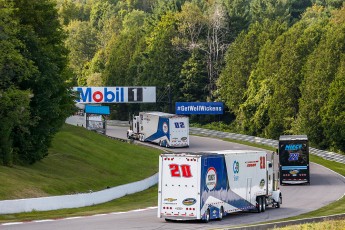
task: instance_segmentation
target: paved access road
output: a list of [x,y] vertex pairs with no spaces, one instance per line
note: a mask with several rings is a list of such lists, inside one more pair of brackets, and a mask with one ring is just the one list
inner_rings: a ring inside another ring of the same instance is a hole
[[[224,228],[244,224],[251,224],[264,221],[279,219],[287,217],[294,216],[314,210],[326,205],[338,199],[344,195],[345,189],[345,178],[317,164],[311,164],[311,185],[297,186],[285,186],[281,187],[283,195],[283,204],[280,209],[269,208],[263,213],[240,213],[232,214],[226,217],[221,221],[212,221],[207,224],[195,222],[167,222],[163,219],[157,218],[157,209],[153,208],[139,211],[132,211],[124,213],[114,213],[103,215],[57,220],[25,223],[16,225],[0,226],[0,230],[4,229],[47,230],[59,230],[63,229],[74,230],[103,230],[126,229],[174,229],[178,230],[183,229],[205,229]],[[256,149],[251,147],[219,140],[203,137],[192,136],[190,142],[190,148],[184,149],[174,149],[174,151],[192,151],[213,150],[236,149]],[[110,135],[124,138],[126,134],[126,128],[122,127],[109,127],[108,131],[108,135]]]

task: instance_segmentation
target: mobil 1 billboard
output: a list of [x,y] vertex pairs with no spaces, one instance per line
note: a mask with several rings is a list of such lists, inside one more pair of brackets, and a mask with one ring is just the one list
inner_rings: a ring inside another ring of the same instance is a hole
[[78,103],[156,103],[156,87],[152,86],[142,87],[138,87],[134,86],[132,87],[74,87],[73,89],[79,93],[79,98],[75,101]]
[[223,114],[224,107],[222,102],[176,102],[175,107],[176,114],[206,114]]

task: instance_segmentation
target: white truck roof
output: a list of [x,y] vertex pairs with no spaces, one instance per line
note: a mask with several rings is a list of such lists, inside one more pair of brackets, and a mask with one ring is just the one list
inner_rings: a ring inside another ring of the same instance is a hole
[[213,151],[195,152],[182,152],[168,153],[164,153],[160,155],[168,155],[183,156],[187,156],[191,155],[193,156],[210,155],[214,155],[223,154],[227,155],[236,154],[242,154],[257,153],[261,153],[266,152],[263,150],[221,150],[217,151]]
[[148,112],[139,112],[143,114],[143,113],[146,114],[159,116],[164,117],[186,117],[182,115],[179,115],[167,113],[156,111],[150,111]]

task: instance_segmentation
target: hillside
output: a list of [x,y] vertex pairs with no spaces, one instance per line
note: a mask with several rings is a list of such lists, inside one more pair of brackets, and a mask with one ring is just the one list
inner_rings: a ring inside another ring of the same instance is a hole
[[53,140],[48,156],[41,161],[29,166],[18,166],[8,167],[0,166],[1,187],[0,188],[0,200],[11,199],[71,194],[78,193],[101,190],[108,186],[111,187],[143,179],[152,175],[158,171],[158,156],[161,151],[141,146],[136,146],[113,140],[80,127],[71,126],[66,124]]

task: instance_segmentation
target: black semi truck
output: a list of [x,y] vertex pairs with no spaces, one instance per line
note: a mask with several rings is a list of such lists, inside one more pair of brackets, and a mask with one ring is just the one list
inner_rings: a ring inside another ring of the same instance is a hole
[[279,159],[280,181],[280,185],[289,184],[310,184],[310,175],[309,152],[309,148],[308,139],[307,135],[282,135],[279,139],[278,149]]

